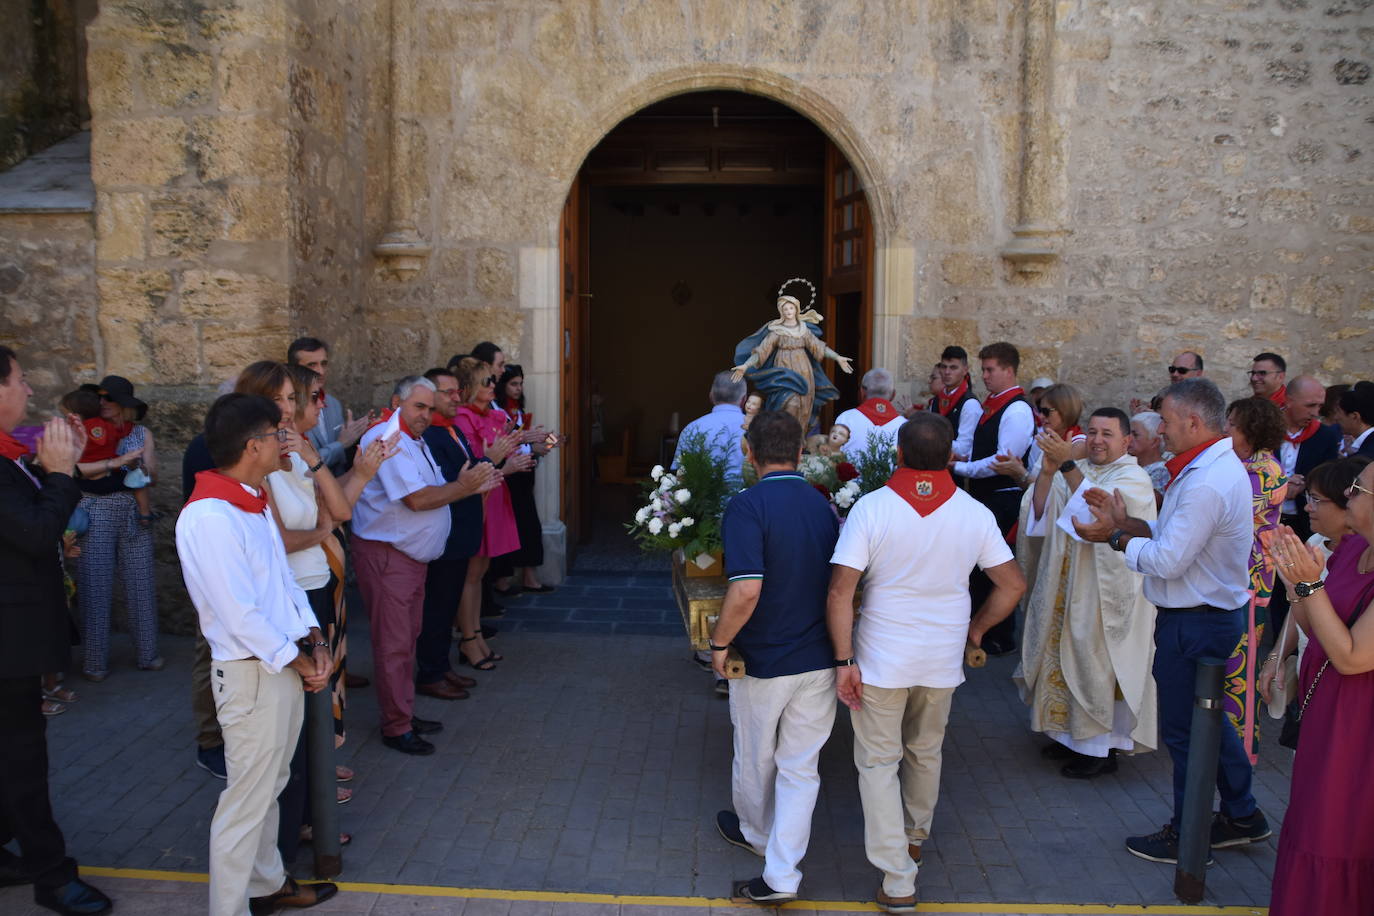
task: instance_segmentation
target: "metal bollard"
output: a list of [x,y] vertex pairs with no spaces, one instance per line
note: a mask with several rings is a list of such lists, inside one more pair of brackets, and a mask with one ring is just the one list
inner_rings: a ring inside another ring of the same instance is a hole
[[1180,819],[1179,852],[1174,885],[1175,896],[1184,903],[1195,904],[1202,900],[1205,892],[1205,869],[1210,850],[1210,826],[1222,728],[1226,727],[1223,721],[1222,702],[1225,660],[1205,657],[1196,663],[1195,700],[1192,714],[1183,809]]
[[333,878],[342,872],[335,764],[335,740],[331,690],[327,687],[319,692],[306,694],[306,739],[308,743],[308,769],[310,785],[310,804],[313,838],[314,876],[319,879]]

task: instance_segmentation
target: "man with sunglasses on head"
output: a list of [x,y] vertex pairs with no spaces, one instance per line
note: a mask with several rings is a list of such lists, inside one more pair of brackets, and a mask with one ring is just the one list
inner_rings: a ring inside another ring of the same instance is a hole
[[291,571],[281,536],[269,510],[263,481],[278,466],[287,441],[279,407],[261,396],[235,393],[219,397],[206,416],[204,436],[216,469],[198,472],[192,493],[176,524],[176,544],[185,582],[211,653],[211,686],[222,736],[228,777],[210,825],[210,914],[228,916],[314,906],[336,895],[338,887],[329,883],[300,885],[286,873],[277,844],[277,798],[289,778],[289,762],[305,714],[302,691],[315,692],[327,688],[333,662],[308,600]]

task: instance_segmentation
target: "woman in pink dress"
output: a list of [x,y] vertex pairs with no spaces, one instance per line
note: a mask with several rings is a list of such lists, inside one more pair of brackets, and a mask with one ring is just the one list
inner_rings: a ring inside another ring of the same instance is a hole
[[[514,452],[520,441],[520,432],[511,430],[508,414],[493,405],[497,378],[490,364],[467,356],[454,369],[465,402],[458,407],[454,423],[468,439],[476,458],[492,460],[507,476],[530,468],[532,462],[529,456]],[[489,649],[480,631],[481,581],[489,566],[490,559],[520,549],[520,543],[509,490],[504,484],[484,497],[484,523],[482,544],[478,554],[469,561],[457,622],[461,635],[459,648],[461,661],[481,671],[493,670],[502,657]]]
[[[1300,668],[1298,696],[1302,712],[1300,737],[1293,767],[1291,795],[1280,838],[1269,916],[1374,913],[1374,780],[1369,777],[1374,754],[1374,613],[1368,613],[1374,594],[1374,467],[1367,465],[1345,491],[1351,533],[1342,539],[1325,565],[1321,551],[1303,544],[1289,527],[1281,526],[1270,550],[1278,572],[1293,597],[1292,612],[1310,640]],[[1324,565],[1328,567],[1324,588],[1310,592],[1310,584],[1320,580]]]

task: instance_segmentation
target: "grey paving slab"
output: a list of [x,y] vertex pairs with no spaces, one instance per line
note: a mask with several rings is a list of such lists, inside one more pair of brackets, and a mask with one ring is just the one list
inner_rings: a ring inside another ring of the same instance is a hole
[[[724,844],[714,832],[713,812],[730,804],[731,735],[727,704],[711,693],[711,677],[692,664],[683,636],[626,635],[618,627],[638,625],[648,602],[667,601],[667,575],[651,572],[576,575],[565,592],[513,598],[494,647],[507,656],[495,672],[480,672],[470,700],[449,703],[421,697],[417,714],[445,722],[434,757],[410,758],[380,746],[373,690],[353,691],[347,713],[349,733],[338,760],[356,769],[354,801],[340,809],[341,827],[356,838],[344,852],[345,880],[458,887],[711,897],[727,895],[731,881],[757,875],[760,860]],[[1010,681],[1013,659],[995,659],[957,691],[946,745],[941,798],[920,879],[926,901],[1171,904],[1172,869],[1134,859],[1121,846],[1127,832],[1153,832],[1169,815],[1171,785],[1167,757],[1158,753],[1123,760],[1119,773],[1090,782],[1066,781],[1042,758]],[[222,784],[195,767],[188,693],[190,641],[164,637],[165,671],[136,672],[127,638],[115,638],[111,677],[102,684],[72,683],[82,698],[49,724],[55,808],[73,853],[83,864],[204,871],[209,820]],[[842,709],[821,758],[822,783],[802,888],[807,899],[836,901],[870,900],[879,876],[865,860],[848,713]],[[1218,852],[1208,903],[1262,906],[1267,900],[1276,839],[1243,850]],[[1276,746],[1271,728],[1256,771],[1256,794],[1277,826],[1286,801],[1291,753]],[[449,897],[440,908],[381,894],[368,905],[371,912],[456,912]],[[354,671],[371,674],[365,615],[354,613],[350,645]],[[480,900],[482,916],[510,916],[498,903]],[[6,890],[0,910],[17,898]],[[308,872],[308,852],[296,865]]]

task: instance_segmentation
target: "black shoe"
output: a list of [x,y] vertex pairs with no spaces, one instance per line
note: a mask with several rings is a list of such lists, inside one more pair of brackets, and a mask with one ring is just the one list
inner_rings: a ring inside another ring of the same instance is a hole
[[506,608],[502,605],[493,602],[493,603],[483,605],[480,614],[480,618],[499,618],[504,616],[506,612]]
[[730,810],[719,811],[716,817],[716,824],[718,832],[728,843],[749,851],[754,854],[762,857],[761,853],[748,843],[742,832],[737,814]]
[[1064,745],[1056,741],[1041,748],[1040,753],[1043,758],[1051,760],[1068,760],[1074,757],[1075,753]]
[[197,750],[197,756],[196,765],[217,778],[227,780],[227,770],[225,758],[224,746],[221,745],[213,748]]
[[16,886],[32,883],[32,878],[23,869],[19,857],[0,847],[0,887]]
[[112,909],[113,901],[98,889],[78,878],[57,887],[34,886],[34,900],[37,905],[53,910],[66,916],[84,916],[108,912]]
[[480,627],[480,634],[484,640],[491,639],[500,634],[499,629],[494,626],[486,624],[482,624]]
[[703,671],[712,671],[712,664],[710,660],[701,658],[694,650],[689,657],[690,661]]
[[443,729],[443,724],[438,721],[412,717],[411,722],[414,733],[418,735],[423,735],[437,733]]
[[[1159,831],[1150,835],[1127,837],[1126,848],[1132,854],[1149,861],[1171,864],[1177,864],[1179,849],[1179,837],[1172,824],[1167,824]],[[1205,865],[1214,865],[1214,860],[1209,852]]]
[[1212,849],[1221,849],[1237,847],[1264,840],[1271,836],[1272,832],[1262,812],[1257,809],[1248,819],[1232,819],[1219,812],[1215,813],[1210,832],[1210,845]]
[[1018,649],[1014,639],[1003,640],[998,638],[984,636],[980,646],[989,657],[1002,657],[1013,653]]
[[1110,749],[1107,757],[1101,758],[1079,754],[1075,754],[1075,759],[1061,767],[1061,774],[1067,778],[1080,779],[1090,779],[1097,776],[1117,772],[1118,766],[1115,756],[1115,749]]
[[435,750],[435,746],[411,731],[399,736],[382,736],[382,743],[388,747],[412,755],[423,756],[433,754]]
[[745,882],[741,882],[735,885],[732,896],[736,899],[743,899],[758,903],[766,903],[775,904],[797,900],[797,894],[775,891],[760,876]]

